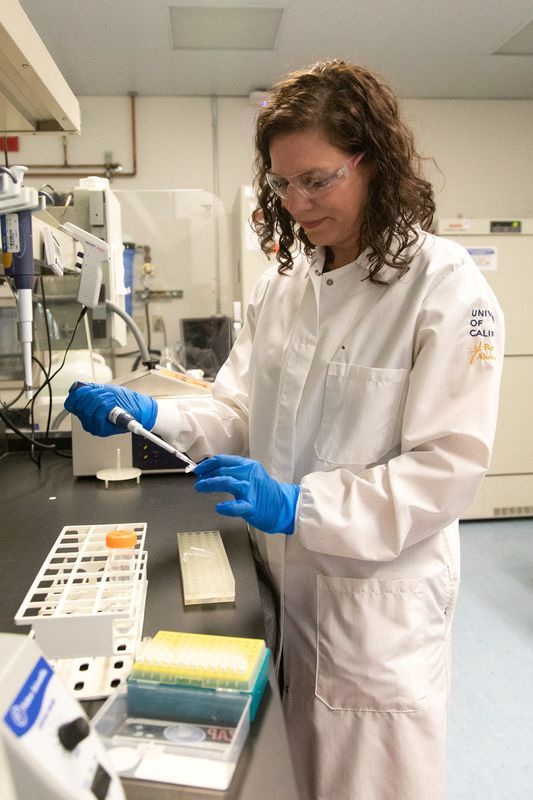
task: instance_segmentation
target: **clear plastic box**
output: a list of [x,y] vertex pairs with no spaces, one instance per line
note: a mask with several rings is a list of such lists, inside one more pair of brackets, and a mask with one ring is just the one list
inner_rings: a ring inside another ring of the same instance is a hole
[[[93,720],[97,733],[101,736],[116,771],[124,777],[222,790],[229,788],[237,762],[249,730],[250,707],[251,699],[249,695],[225,692],[223,698],[217,698],[218,693],[197,689],[173,687],[172,691],[178,695],[183,692],[183,719],[168,720],[131,716],[128,712],[126,691],[122,688],[106,701]],[[194,713],[194,694],[202,697],[202,702],[197,704],[198,714]]]

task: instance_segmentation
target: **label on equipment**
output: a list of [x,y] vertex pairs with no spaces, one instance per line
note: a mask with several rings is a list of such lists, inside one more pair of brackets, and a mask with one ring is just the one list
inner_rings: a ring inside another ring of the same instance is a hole
[[488,245],[484,246],[468,247],[466,248],[474,261],[481,271],[497,270],[497,264],[498,266],[497,247]]
[[514,233],[518,234],[522,232],[521,220],[491,220],[490,223],[490,233]]
[[45,693],[53,673],[52,669],[42,656],[38,661],[5,715],[4,720],[17,737],[21,737],[30,730],[40,715]]
[[19,229],[19,221],[16,213],[2,215],[2,249],[4,252],[17,253],[20,251],[21,247]]

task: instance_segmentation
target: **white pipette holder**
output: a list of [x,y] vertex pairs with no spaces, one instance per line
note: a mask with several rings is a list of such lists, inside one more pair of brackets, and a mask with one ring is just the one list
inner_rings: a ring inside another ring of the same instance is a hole
[[120,448],[117,448],[116,453],[116,466],[103,469],[96,472],[96,477],[100,480],[104,480],[106,490],[109,486],[109,481],[121,481],[135,479],[138,485],[140,482],[141,469],[134,467],[122,467],[121,462],[121,453]]

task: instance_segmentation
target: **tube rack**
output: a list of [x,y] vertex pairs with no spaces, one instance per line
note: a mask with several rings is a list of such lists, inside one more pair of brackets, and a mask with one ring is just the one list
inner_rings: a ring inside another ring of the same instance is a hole
[[229,602],[235,602],[235,579],[219,531],[190,531],[177,534],[184,603],[186,605]]
[[[87,699],[108,696],[128,674],[141,636],[147,587],[146,570],[147,555],[143,548],[146,532],[146,522],[91,525],[68,525],[63,528],[15,616],[16,625],[31,625],[33,634],[49,660],[53,660],[55,669],[80,699]],[[105,540],[107,532],[125,528],[135,530],[137,541],[132,554],[132,565],[126,579],[115,572]]]

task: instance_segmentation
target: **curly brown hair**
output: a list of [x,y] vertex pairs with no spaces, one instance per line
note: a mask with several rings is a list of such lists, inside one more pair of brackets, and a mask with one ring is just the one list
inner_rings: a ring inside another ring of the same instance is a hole
[[421,177],[421,158],[416,151],[412,132],[400,117],[397,99],[391,90],[366,69],[337,59],[319,62],[309,68],[292,72],[272,87],[258,115],[255,141],[256,149],[254,186],[259,203],[252,216],[252,225],[259,237],[262,250],[271,254],[277,240],[278,271],[283,274],[292,268],[294,242],[302,243],[305,254],[310,255],[315,247],[267,184],[266,175],[271,166],[270,144],[275,135],[313,128],[323,130],[331,144],[348,153],[365,152],[364,160],[374,166],[362,222],[359,243],[361,250],[369,248],[369,279],[376,283],[385,283],[377,276],[384,266],[394,267],[402,273],[408,270],[412,255],[411,247],[419,239],[419,226],[428,231],[432,227],[435,203],[431,184]]

